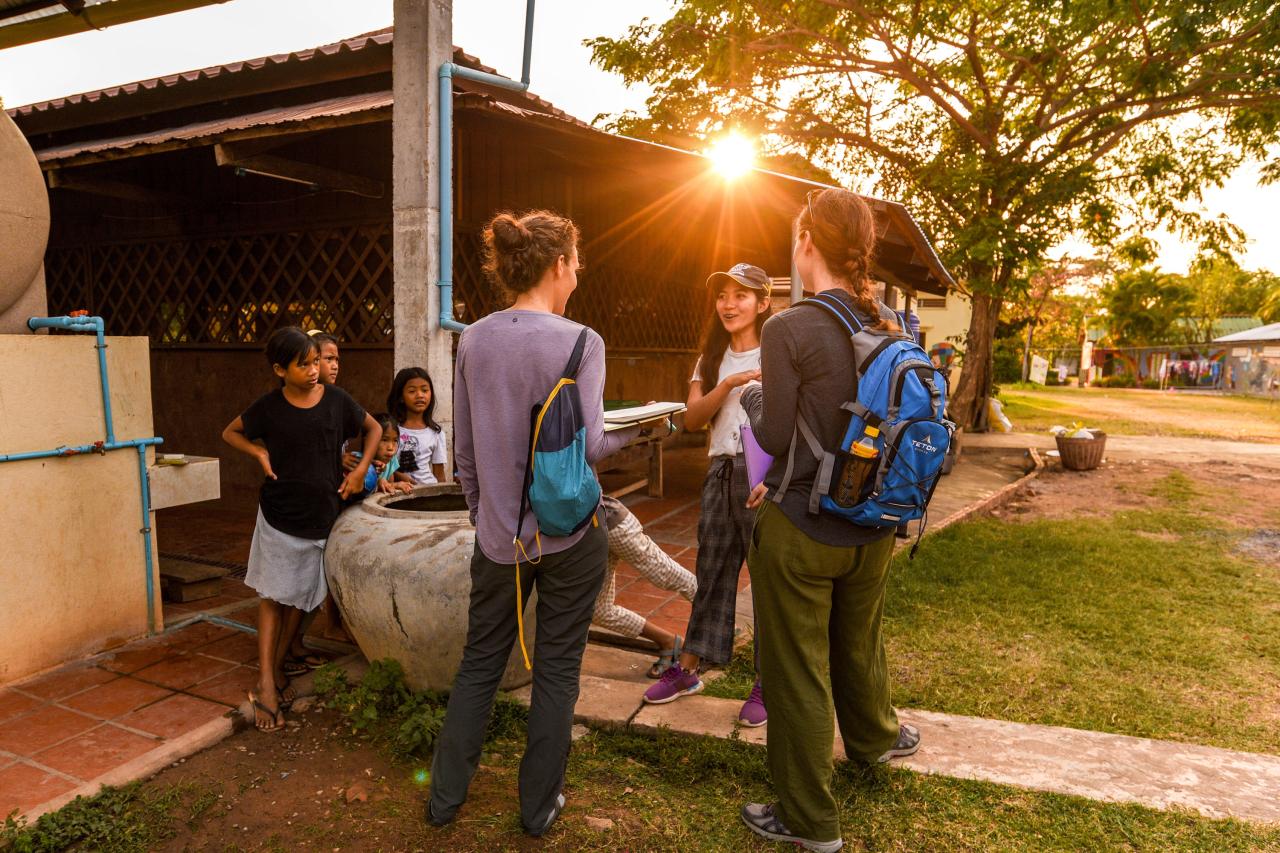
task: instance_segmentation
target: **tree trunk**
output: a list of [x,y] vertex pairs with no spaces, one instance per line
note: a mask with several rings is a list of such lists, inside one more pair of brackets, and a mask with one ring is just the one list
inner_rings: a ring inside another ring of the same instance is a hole
[[1022,364],[1021,378],[1024,383],[1029,381],[1031,363],[1034,327],[1034,317],[1027,325],[1024,350]]
[[980,423],[993,382],[993,345],[1001,301],[985,293],[973,293],[971,305],[971,319],[967,335],[961,375],[948,407],[952,419],[959,425],[972,432]]

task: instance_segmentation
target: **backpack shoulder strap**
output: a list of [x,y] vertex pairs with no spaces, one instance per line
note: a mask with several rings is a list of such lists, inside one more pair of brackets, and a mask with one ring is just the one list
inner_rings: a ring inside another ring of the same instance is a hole
[[571,356],[565,367],[561,378],[572,379],[576,379],[584,352],[588,334],[590,330],[584,326],[577,337]]
[[822,308],[837,319],[846,330],[850,337],[862,330],[864,325],[852,310],[836,296],[823,292],[801,302],[796,305],[809,305]]

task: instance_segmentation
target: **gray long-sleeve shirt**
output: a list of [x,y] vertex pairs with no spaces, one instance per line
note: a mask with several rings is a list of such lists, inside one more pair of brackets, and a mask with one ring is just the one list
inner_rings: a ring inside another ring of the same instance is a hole
[[[799,412],[804,417],[825,449],[837,448],[851,416],[838,407],[856,397],[857,387],[852,349],[848,336],[830,315],[816,307],[793,307],[765,321],[761,337],[761,384],[746,387],[740,403],[748,414],[753,435],[762,448],[776,458],[764,480],[771,500],[780,486]],[[793,477],[779,506],[791,522],[809,537],[828,546],[849,547],[870,543],[892,532],[892,528],[861,527],[829,514],[809,515],[809,498],[819,464],[803,439],[797,445]],[[874,322],[857,310],[847,293],[832,290],[865,322]],[[882,316],[892,317],[892,312],[882,307]]]
[[[531,412],[543,402],[561,376],[582,326],[561,316],[542,312],[509,309],[491,314],[470,326],[461,336],[457,351],[454,393],[455,457],[458,475],[476,530],[477,543],[486,558],[501,564],[515,563],[514,540],[528,454]],[[638,428],[604,432],[603,395],[605,372],[604,344],[597,332],[589,331],[577,379],[586,434],[588,462],[593,463],[615,452],[638,435]],[[571,547],[583,536],[582,531],[570,537],[541,537],[541,552],[556,553]],[[531,558],[538,558],[533,538],[538,526],[531,512],[526,513],[521,539]]]

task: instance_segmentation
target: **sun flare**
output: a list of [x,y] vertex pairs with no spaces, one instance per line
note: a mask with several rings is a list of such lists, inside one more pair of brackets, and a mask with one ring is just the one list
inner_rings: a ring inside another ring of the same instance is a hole
[[736,131],[732,131],[714,141],[706,153],[714,170],[726,180],[732,181],[742,176],[754,168],[756,153],[754,140]]

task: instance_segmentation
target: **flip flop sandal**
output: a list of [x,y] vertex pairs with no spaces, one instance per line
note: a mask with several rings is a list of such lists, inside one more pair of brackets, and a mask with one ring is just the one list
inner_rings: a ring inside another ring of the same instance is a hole
[[661,650],[658,657],[654,662],[646,674],[649,679],[660,679],[664,672],[675,664],[682,650],[683,638],[676,634],[674,642],[674,648]]
[[323,666],[329,662],[329,659],[316,654],[309,654],[299,660],[306,666],[308,670],[314,670]]
[[290,656],[286,656],[282,664],[282,669],[286,676],[297,676],[307,673],[310,669],[305,660]]
[[267,733],[278,731],[284,729],[283,714],[283,708],[279,707],[274,711],[261,702],[255,692],[251,690],[248,694],[248,698],[254,710],[270,717],[274,724],[270,726],[262,726],[257,723],[257,713],[255,713],[254,725],[259,731]]

